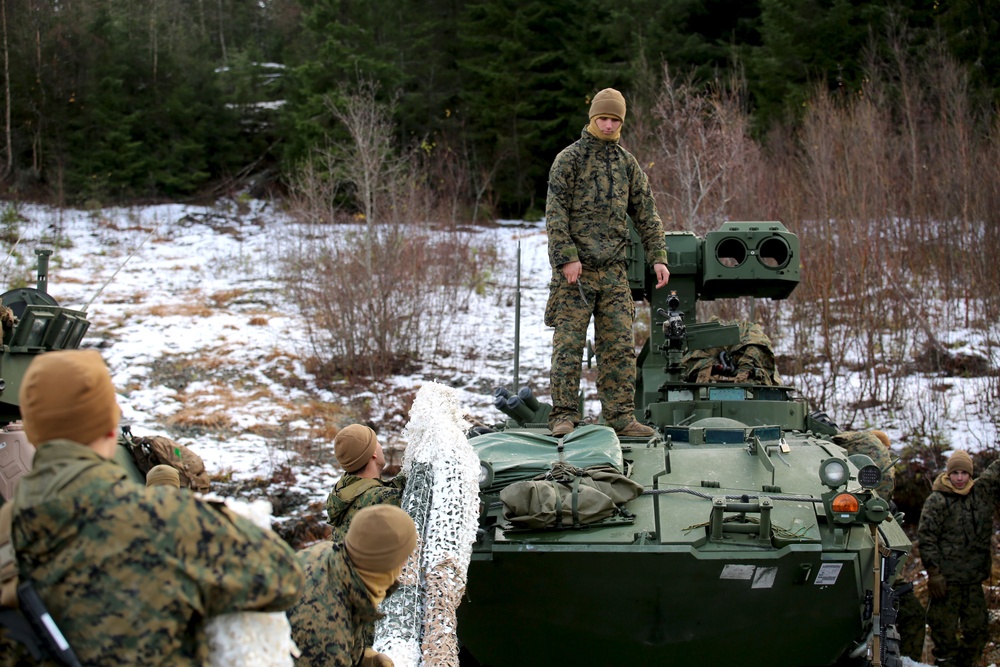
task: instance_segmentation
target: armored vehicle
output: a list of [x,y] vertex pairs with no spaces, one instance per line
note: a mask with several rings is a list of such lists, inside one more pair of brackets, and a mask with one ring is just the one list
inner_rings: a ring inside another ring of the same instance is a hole
[[[30,470],[35,448],[26,438],[22,429],[19,396],[21,381],[30,363],[36,356],[45,352],[78,348],[91,325],[86,311],[61,306],[48,292],[48,270],[52,250],[45,248],[35,250],[37,261],[37,281],[35,287],[21,287],[10,290],[0,295],[0,319],[3,335],[0,351],[0,505],[11,497],[16,479]],[[121,445],[115,452],[115,460],[124,467],[134,481],[144,484],[144,479],[127,448]]]
[[25,438],[20,425],[20,406],[18,397],[22,378],[30,362],[39,354],[47,351],[78,348],[90,324],[85,312],[60,306],[48,293],[48,268],[51,249],[37,249],[36,254],[38,264],[36,287],[25,287],[9,290],[0,296],[0,318],[3,334],[0,362],[0,504],[10,497],[15,480],[30,469],[35,449]]
[[[748,323],[697,322],[697,302],[740,297],[787,299],[800,280],[799,239],[778,222],[729,222],[702,238],[689,233],[667,233],[671,282],[655,291],[635,235],[629,274],[634,296],[650,303],[652,334],[639,355],[636,388],[636,418],[656,428],[651,439],[619,439],[609,427],[585,425],[558,440],[545,427],[551,407],[537,400],[529,387],[499,388],[494,397],[505,418],[494,428],[478,428],[470,440],[481,461],[481,517],[456,630],[465,662],[496,667],[540,665],[713,665],[768,666],[901,664],[894,624],[900,591],[891,588],[912,546],[886,501],[873,492],[885,472],[864,455],[852,455],[832,442],[837,426],[811,412],[808,404],[764,366],[741,367],[738,352],[760,346],[747,345]],[[609,471],[634,487],[634,493],[594,512],[589,484]]]

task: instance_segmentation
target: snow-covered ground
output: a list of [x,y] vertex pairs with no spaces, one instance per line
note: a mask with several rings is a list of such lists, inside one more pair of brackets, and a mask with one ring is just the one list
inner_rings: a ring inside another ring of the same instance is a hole
[[[485,293],[472,296],[453,329],[453,339],[435,358],[423,360],[413,373],[361,386],[317,381],[304,364],[310,352],[301,313],[277,279],[278,250],[296,230],[294,224],[268,202],[224,202],[213,208],[173,205],[87,211],[20,205],[18,259],[6,258],[0,278],[34,285],[35,247],[54,247],[48,291],[61,305],[86,309],[92,323],[83,345],[99,348],[112,370],[124,416],[136,434],[165,433],[197,450],[212,473],[228,473],[235,479],[268,478],[280,467],[293,469],[298,492],[321,501],[340,472],[333,463],[332,434],[354,417],[373,422],[385,444],[400,446],[408,402],[421,384],[433,380],[458,388],[463,404],[472,418],[491,424],[502,417],[492,406],[492,387],[512,383],[517,256],[520,252],[519,384],[531,386],[541,398],[547,395],[551,331],[541,322],[550,277],[544,224],[506,221],[476,230],[477,242],[495,247],[501,260]],[[914,376],[905,389],[918,405],[930,393],[950,408],[932,416],[952,434],[952,441],[974,450],[998,442],[995,423],[963,407],[982,393],[981,378],[948,378],[948,387],[928,391],[929,378]],[[891,415],[867,414],[863,419],[887,431],[895,444],[910,417],[898,410]],[[590,417],[600,412],[594,386],[585,379]],[[968,332],[945,332],[941,335],[972,339]],[[858,379],[848,376],[841,384],[847,391]],[[302,466],[304,448],[314,455]],[[774,339],[780,354],[784,342]]]
[[[354,405],[365,405],[363,418],[377,425],[383,444],[400,446],[407,415],[402,408],[424,382],[435,380],[456,387],[471,416],[491,424],[501,418],[492,406],[492,386],[511,383],[514,316],[496,292],[473,298],[446,356],[425,363],[414,373],[361,387],[317,381],[302,361],[310,354],[301,315],[278,281],[276,250],[292,231],[292,223],[265,202],[238,204],[229,202],[210,208],[170,205],[94,211],[62,210],[28,205],[20,206],[18,258],[7,257],[0,275],[6,281],[35,286],[35,247],[52,247],[48,292],[60,305],[86,310],[92,323],[82,346],[98,348],[111,368],[125,419],[136,435],[164,433],[199,452],[210,471],[237,479],[268,478],[282,465],[295,470],[296,491],[322,501],[341,472],[333,463],[332,438],[336,429],[350,423]],[[548,275],[543,226],[511,222],[475,232],[507,255],[502,271],[513,271],[518,240],[522,246],[521,382],[543,389],[547,378],[549,336],[541,321]],[[300,466],[302,442],[316,455]],[[317,403],[342,407],[341,411],[318,412]],[[500,275],[504,288],[514,289],[513,275]],[[340,423],[321,424],[323,415],[333,415]]]

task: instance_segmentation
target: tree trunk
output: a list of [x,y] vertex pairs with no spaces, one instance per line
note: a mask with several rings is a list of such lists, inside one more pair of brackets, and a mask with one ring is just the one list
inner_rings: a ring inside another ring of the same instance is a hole
[[13,150],[11,120],[11,92],[9,66],[9,51],[7,29],[6,6],[6,0],[0,0],[0,19],[2,23],[3,50],[5,95],[5,133],[7,156],[6,164],[4,170],[0,175],[0,180],[6,179],[13,172]]

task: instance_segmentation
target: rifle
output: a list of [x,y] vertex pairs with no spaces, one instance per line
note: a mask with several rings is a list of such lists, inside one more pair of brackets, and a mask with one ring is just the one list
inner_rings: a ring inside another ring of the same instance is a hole
[[52,659],[62,667],[81,667],[81,664],[67,641],[48,611],[40,597],[30,582],[21,582],[17,587],[17,595],[20,608],[0,608],[0,626],[6,627],[10,638],[24,645],[35,660]]

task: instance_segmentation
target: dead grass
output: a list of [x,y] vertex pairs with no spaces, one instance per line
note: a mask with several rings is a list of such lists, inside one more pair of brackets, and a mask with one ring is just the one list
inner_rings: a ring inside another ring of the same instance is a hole
[[187,432],[203,433],[207,431],[227,431],[231,429],[232,423],[228,416],[219,412],[216,406],[198,405],[196,406],[186,406],[165,419],[165,423],[169,428]]
[[[102,298],[102,302],[109,304],[142,304],[148,297],[148,292],[140,291],[142,290],[115,297],[106,296]],[[63,282],[61,278],[59,282]]]
[[352,420],[345,414],[339,405],[317,400],[312,400],[292,405],[294,419],[300,419],[309,423],[309,439],[332,442],[341,428]]
[[223,309],[229,306],[233,301],[246,295],[246,290],[240,289],[232,289],[213,293],[209,296],[209,300],[213,303],[216,308]]
[[155,317],[169,317],[174,316],[197,317],[209,317],[218,312],[208,306],[194,301],[186,304],[160,304],[148,307],[143,313]]

